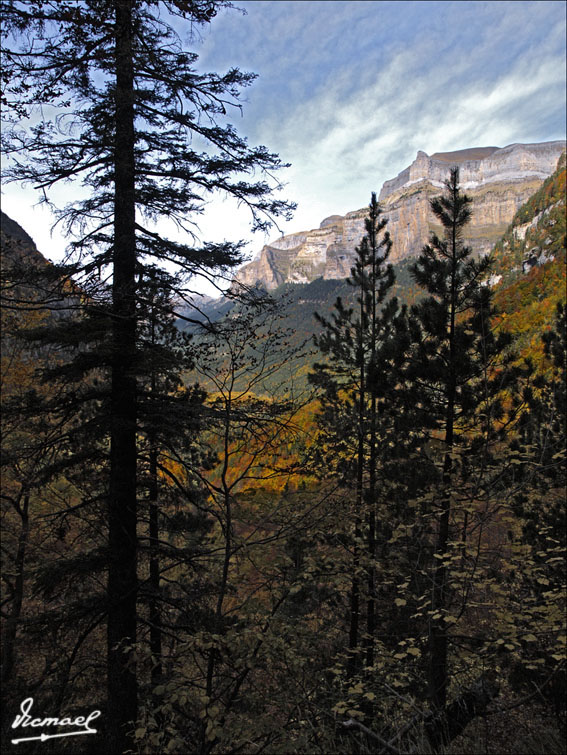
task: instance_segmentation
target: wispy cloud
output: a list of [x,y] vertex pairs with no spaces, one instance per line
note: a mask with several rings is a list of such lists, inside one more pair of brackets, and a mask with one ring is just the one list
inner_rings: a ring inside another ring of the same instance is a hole
[[[565,137],[564,20],[558,4],[548,3],[395,3],[348,3],[357,33],[346,27],[344,36],[351,45],[336,44],[335,58],[324,82],[310,72],[313,60],[322,58],[319,39],[331,21],[325,20],[310,45],[302,38],[306,61],[294,61],[293,75],[311,77],[314,87],[310,98],[291,98],[259,114],[252,133],[294,164],[287,174],[289,195],[300,203],[295,219],[288,228],[312,227],[327,214],[346,211],[365,204],[371,191],[405,167],[420,148],[430,153],[473,146],[503,145],[517,141],[539,141]],[[366,36],[388,48],[387,60],[382,51],[370,50],[366,59],[359,54],[359,46],[352,49],[361,21],[367,23]],[[396,27],[395,21],[402,17],[404,6],[426,12],[422,25]],[[371,17],[358,15],[370,8],[375,12]]]

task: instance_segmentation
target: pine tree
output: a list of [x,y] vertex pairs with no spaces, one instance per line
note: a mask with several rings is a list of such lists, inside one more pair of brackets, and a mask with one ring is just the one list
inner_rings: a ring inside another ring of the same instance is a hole
[[[348,282],[356,292],[357,309],[347,308],[341,299],[337,300],[331,321],[316,315],[323,329],[316,339],[316,343],[323,355],[329,356],[329,363],[316,364],[309,380],[322,389],[319,445],[331,452],[335,471],[346,485],[355,484],[356,498],[352,515],[352,533],[350,541],[353,562],[349,612],[349,649],[348,676],[352,677],[360,667],[361,628],[360,624],[361,600],[366,600],[365,665],[373,665],[376,625],[376,596],[375,565],[377,541],[380,536],[376,514],[380,496],[377,489],[378,467],[386,465],[389,452],[386,437],[394,428],[393,418],[399,406],[395,399],[396,377],[407,341],[404,337],[404,319],[395,298],[386,299],[394,282],[393,268],[387,261],[391,248],[391,240],[386,229],[387,219],[381,217],[381,210],[373,192],[365,225],[366,234],[356,250],[356,260]],[[361,576],[365,577],[366,589],[362,587]]]
[[[108,508],[108,586],[107,659],[110,747],[117,752],[126,748],[126,724],[136,719],[138,691],[136,669],[129,650],[136,643],[138,578],[137,499],[139,398],[137,372],[140,358],[137,350],[139,272],[149,259],[173,262],[188,275],[231,267],[241,259],[239,243],[195,245],[190,218],[200,211],[213,191],[226,192],[251,210],[254,228],[266,228],[273,217],[290,213],[291,204],[271,198],[272,187],[264,180],[245,181],[241,175],[259,170],[264,175],[281,166],[279,159],[262,147],[250,148],[231,126],[220,123],[228,106],[237,105],[240,92],[255,76],[233,69],[223,76],[195,72],[196,54],[182,50],[177,34],[167,20],[177,17],[189,23],[207,24],[227,2],[112,0],[25,2],[10,0],[2,3],[4,46],[3,51],[4,115],[12,122],[10,134],[5,134],[5,149],[11,160],[8,174],[13,180],[30,181],[47,196],[49,189],[63,180],[81,181],[89,196],[60,210],[60,220],[75,238],[72,245],[82,256],[73,269],[76,281],[91,282],[95,276],[111,276],[110,355],[103,354],[98,367],[110,371],[110,444]],[[152,222],[164,216],[177,225],[189,240],[175,241],[152,229]],[[54,116],[26,129],[18,124],[42,105],[48,105]]]
[[[85,643],[104,614],[98,580],[101,559],[95,533],[101,520],[99,480],[92,484],[102,452],[97,444],[98,434],[92,419],[92,404],[99,404],[96,384],[86,386],[84,402],[76,401],[76,384],[68,362],[76,329],[70,328],[70,316],[80,305],[76,290],[64,286],[58,266],[47,264],[24,231],[3,215],[2,222],[2,309],[3,526],[13,533],[15,520],[20,530],[14,542],[7,538],[3,556],[5,573],[14,574],[14,584],[8,588],[10,609],[3,646],[2,671],[3,689],[8,700],[20,686],[27,695],[26,682],[50,698],[55,708],[59,707],[66,694],[72,660],[83,653]],[[27,677],[13,661],[30,642],[45,659],[45,670]],[[83,357],[88,359],[88,351],[95,339],[101,349],[109,330],[100,327],[100,317],[97,327],[89,328],[91,343],[85,343]],[[61,559],[61,548],[69,534],[75,538],[79,525],[82,533],[73,553]],[[77,584],[70,589],[69,563],[83,561]],[[31,594],[47,597],[40,610],[30,602]],[[64,476],[71,455],[75,455],[74,471]],[[81,671],[74,675],[78,687],[83,683]],[[87,500],[90,517],[83,516]],[[55,372],[61,380],[50,379]]]
[[[443,239],[434,234],[410,270],[415,280],[429,295],[411,309],[412,353],[406,379],[413,388],[418,424],[423,430],[433,452],[438,446],[439,474],[430,484],[431,500],[438,501],[433,510],[438,520],[431,579],[433,584],[430,605],[428,667],[429,698],[434,709],[445,710],[450,675],[448,654],[449,624],[446,620],[450,602],[449,584],[450,543],[456,532],[450,528],[455,514],[453,501],[471,499],[490,487],[490,476],[494,471],[493,449],[504,417],[503,392],[513,379],[508,348],[511,338],[505,334],[496,335],[491,323],[493,312],[491,289],[483,282],[492,262],[489,257],[473,260],[471,250],[463,241],[464,229],[471,216],[471,199],[460,192],[458,168],[453,168],[447,182],[445,194],[431,201],[431,209],[443,228]],[[466,544],[469,514],[465,505],[457,536]],[[461,484],[469,491],[461,495],[456,492]]]

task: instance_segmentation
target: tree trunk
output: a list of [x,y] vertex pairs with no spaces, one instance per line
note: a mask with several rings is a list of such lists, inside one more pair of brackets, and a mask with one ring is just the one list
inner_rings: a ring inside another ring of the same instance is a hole
[[499,687],[488,674],[481,677],[450,704],[445,711],[437,712],[425,719],[424,724],[425,731],[431,745],[436,752],[440,747],[446,746],[462,733],[468,724],[478,716],[484,714],[488,705],[499,694]]
[[[162,677],[162,632],[160,602],[159,532],[158,477],[158,451],[155,431],[152,427],[149,433],[149,473],[150,477],[149,490],[149,539],[150,561],[149,567],[150,589],[149,615],[150,629],[150,649],[153,659],[151,678],[153,686],[159,685]],[[155,302],[151,309],[151,339],[152,349],[156,347],[156,333]],[[151,377],[151,398],[156,401],[157,385],[156,371],[153,367]]]
[[[434,572],[431,608],[434,613],[430,622],[429,648],[430,652],[429,667],[429,695],[432,706],[440,711],[446,706],[448,675],[448,641],[445,619],[447,570],[443,558],[439,558]],[[450,495],[444,488],[436,551],[436,555],[443,556],[446,552],[449,535],[450,505]],[[446,452],[444,466],[444,479],[450,475],[451,465],[450,453]],[[437,614],[441,615],[437,618],[432,618]]]
[[124,651],[136,642],[137,558],[136,463],[136,383],[135,376],[136,338],[135,274],[136,254],[135,215],[134,124],[134,86],[132,42],[133,34],[132,2],[128,0],[115,0],[116,72],[114,218],[112,367],[111,372],[111,429],[109,515],[109,547],[107,655],[108,683],[108,722],[110,742],[113,752],[120,753],[128,747],[127,730],[137,716],[137,677],[130,653]]
[[356,504],[354,536],[353,573],[351,585],[349,635],[349,655],[347,667],[347,678],[352,678],[358,669],[359,620],[360,606],[360,587],[359,580],[361,524],[362,512],[364,504],[363,486],[364,468],[364,430],[366,387],[366,379],[364,359],[363,327],[364,313],[364,293],[361,287],[360,298],[360,314],[359,355],[359,375],[360,387],[359,392],[358,425],[357,472]]
[[153,663],[151,675],[152,683],[155,687],[161,681],[162,673],[162,638],[160,600],[160,575],[158,546],[159,548],[159,539],[157,465],[157,451],[154,438],[150,437],[150,467],[149,514],[150,576],[150,597],[149,610],[150,632],[150,649],[153,659]]
[[377,293],[376,289],[377,269],[377,243],[375,227],[376,218],[373,213],[372,218],[372,231],[369,235],[369,240],[372,256],[371,303],[371,349],[369,374],[370,400],[370,438],[369,461],[369,479],[367,499],[367,513],[368,535],[367,547],[368,567],[367,632],[366,649],[366,667],[372,667],[374,663],[374,648],[376,625],[375,611],[376,595],[376,580],[375,569],[376,547],[376,483],[377,461],[377,417],[376,354],[377,322]]
[[[360,593],[359,569],[360,565],[359,541],[361,536],[360,521],[360,517],[357,512],[355,520],[354,537],[353,574],[351,582],[350,609],[349,634],[349,654],[347,668],[347,677],[350,679],[356,674],[358,666],[358,637],[359,633]],[[357,503],[361,503],[361,496],[357,495]]]
[[447,700],[448,674],[448,645],[447,626],[445,619],[447,571],[444,559],[449,539],[451,503],[450,489],[454,440],[455,405],[456,395],[455,361],[458,357],[455,348],[456,301],[457,297],[456,286],[457,254],[457,228],[456,220],[453,224],[451,242],[452,261],[449,335],[449,365],[446,392],[447,405],[445,419],[445,454],[443,467],[441,512],[436,550],[436,555],[440,556],[435,567],[433,582],[432,607],[433,615],[442,614],[437,618],[431,618],[430,632],[429,694],[432,706],[439,710],[443,710]]

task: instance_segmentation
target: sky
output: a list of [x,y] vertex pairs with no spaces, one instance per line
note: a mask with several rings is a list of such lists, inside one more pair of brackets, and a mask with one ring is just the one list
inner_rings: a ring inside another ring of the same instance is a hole
[[[249,214],[232,201],[220,196],[212,200],[200,225],[203,240],[249,240],[248,255],[255,258],[265,243],[281,234],[316,228],[324,217],[357,209],[369,203],[370,195],[411,163],[420,149],[428,154],[480,146],[495,146],[566,139],[566,4],[561,0],[546,2],[417,2],[245,0],[232,0],[242,11],[223,9],[206,29],[187,43],[199,55],[198,70],[222,72],[234,66],[259,76],[244,93],[242,114],[235,109],[228,118],[251,145],[262,144],[292,166],[277,173],[285,188],[277,194],[298,204],[293,220],[265,234],[251,234]],[[3,186],[2,208],[28,231],[46,257],[61,260],[66,242],[56,231],[50,238],[51,218],[31,189]],[[67,187],[54,197],[62,203],[71,189]]]

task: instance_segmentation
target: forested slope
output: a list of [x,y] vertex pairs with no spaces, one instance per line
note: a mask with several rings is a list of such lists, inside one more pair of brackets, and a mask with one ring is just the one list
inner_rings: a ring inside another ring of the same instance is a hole
[[503,237],[494,248],[493,276],[502,276],[496,288],[496,304],[501,313],[500,320],[504,328],[518,335],[518,346],[524,355],[540,358],[542,353],[538,334],[551,324],[557,303],[565,300],[566,282],[566,161],[564,153],[557,170],[518,212]]

